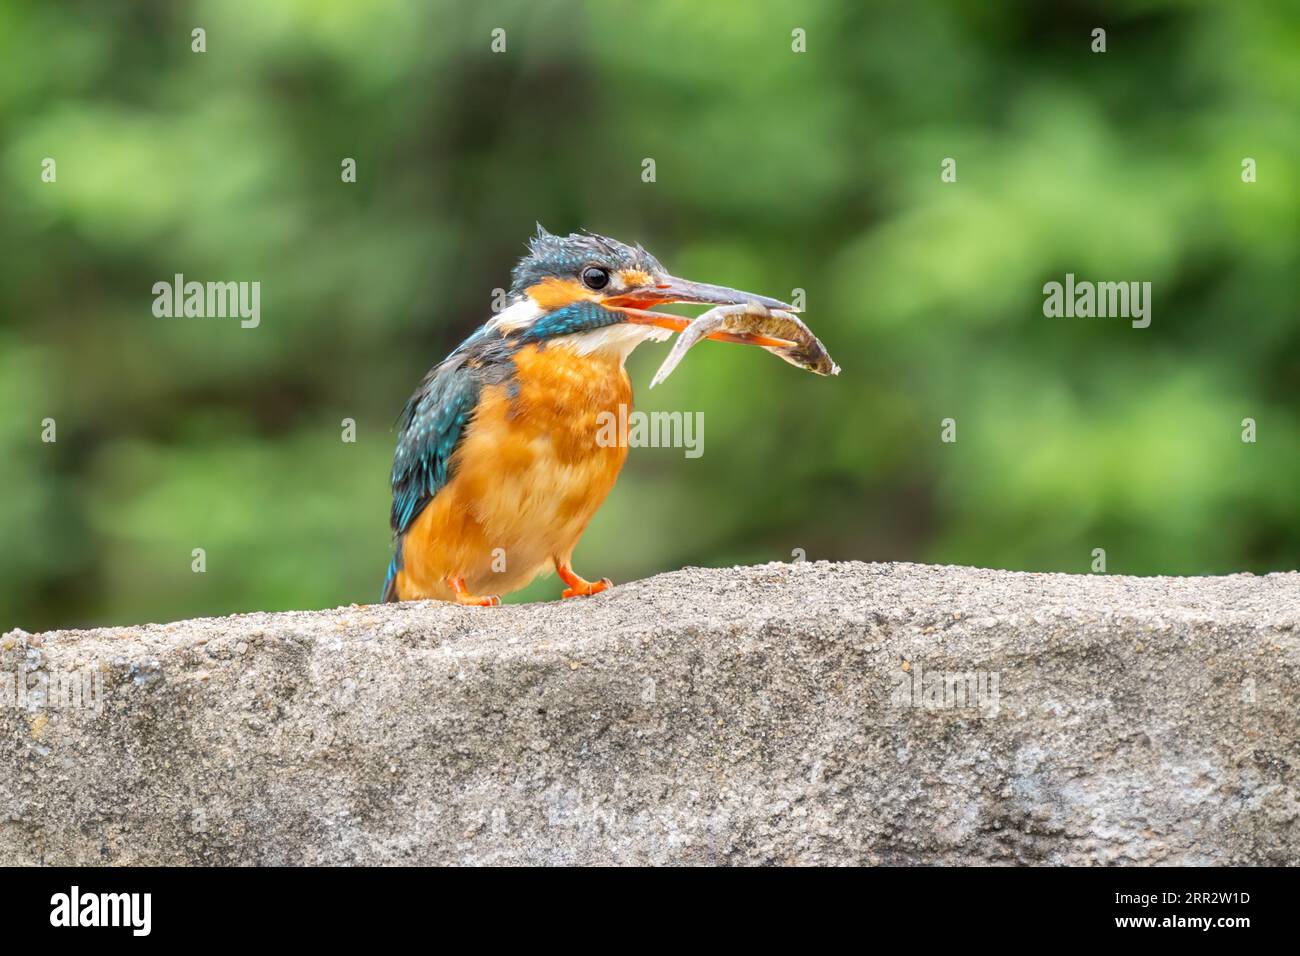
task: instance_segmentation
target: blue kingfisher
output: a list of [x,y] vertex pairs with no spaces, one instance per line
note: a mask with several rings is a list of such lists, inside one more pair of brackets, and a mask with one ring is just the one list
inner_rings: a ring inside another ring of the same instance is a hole
[[[596,594],[612,585],[607,577],[591,582],[575,573],[570,562],[578,540],[615,483],[627,455],[626,442],[597,442],[598,423],[631,404],[632,392],[624,361],[638,344],[685,330],[691,319],[648,310],[665,302],[734,305],[753,303],[771,309],[792,310],[785,302],[739,290],[672,277],[647,250],[592,233],[553,236],[540,227],[513,273],[509,303],[427,373],[403,409],[391,478],[394,550],[383,592],[384,601],[434,598],[483,607],[501,603],[498,595],[517,590],[553,567],[564,583],[563,598]],[[717,331],[706,338],[769,347],[791,344],[758,334]]]

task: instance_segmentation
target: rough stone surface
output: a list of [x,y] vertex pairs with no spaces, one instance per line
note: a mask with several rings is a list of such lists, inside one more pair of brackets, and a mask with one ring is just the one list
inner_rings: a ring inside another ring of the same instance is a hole
[[[14,631],[0,639],[0,737],[0,864],[67,864],[637,864],[1300,863],[1297,774],[1300,757],[1300,574],[1167,579],[1036,574],[928,566],[806,563],[668,573],[583,600],[490,609],[423,603],[272,614],[37,635]],[[81,708],[57,700],[56,674],[95,674]],[[971,685],[941,682],[951,674],[974,674]]]

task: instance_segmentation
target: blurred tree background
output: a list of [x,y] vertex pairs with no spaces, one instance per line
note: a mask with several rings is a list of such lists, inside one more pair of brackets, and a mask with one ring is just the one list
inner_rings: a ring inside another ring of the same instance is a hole
[[[1085,573],[1102,547],[1112,573],[1187,574],[1293,569],[1300,558],[1300,324],[1297,319],[1300,122],[1300,19],[1293,4],[1172,2],[732,3],[344,2],[340,0],[84,0],[54,4],[5,1],[0,18],[0,628],[153,621],[254,609],[310,608],[376,600],[389,554],[388,481],[397,412],[423,372],[483,320],[537,221],[556,233],[588,228],[648,246],[674,273],[781,296],[805,288],[808,319],[845,371],[820,380],[757,350],[704,344],[654,393],[645,386],[668,346],[646,345],[628,362],[640,408],[705,412],[704,456],[639,448],[576,554],[579,571],[626,580],[681,566],[792,559],[899,559]],[[1082,279],[1153,282],[1152,324],[1044,317],[1042,285],[1069,272]],[[154,318],[151,286],[173,277],[262,283],[261,321]],[[522,593],[525,600],[558,596],[554,577]],[[1092,28],[1107,29],[1107,53],[1090,52]],[[940,182],[942,158],[957,159],[957,183]],[[340,182],[343,158],[357,159],[358,182]],[[957,442],[940,442],[942,419],[957,420]],[[191,52],[192,28],[206,29],[207,53]],[[1242,183],[1242,158],[1257,161],[1258,182]],[[1245,417],[1258,422],[1258,442],[1240,440]],[[57,182],[41,181],[43,158],[57,160]],[[342,419],[357,421],[356,443],[341,441]],[[506,30],[506,53],[490,51],[493,29]],[[56,420],[57,442],[41,442],[44,418]],[[191,550],[202,547],[208,570],[191,572]],[[793,29],[806,30],[806,53],[791,51]],[[656,160],[656,182],[641,179],[645,157]]]

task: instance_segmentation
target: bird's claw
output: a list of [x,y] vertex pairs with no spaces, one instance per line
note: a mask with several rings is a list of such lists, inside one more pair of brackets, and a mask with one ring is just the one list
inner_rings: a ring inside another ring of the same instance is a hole
[[447,580],[448,585],[451,589],[456,603],[463,606],[498,606],[502,603],[500,597],[495,595],[481,596],[468,593],[463,577],[457,576],[450,576]]
[[591,582],[584,579],[578,578],[576,582],[569,582],[573,585],[567,588],[561,593],[564,599],[580,596],[590,596],[601,592],[613,586],[613,581],[606,576],[595,582]]
[[579,596],[590,596],[601,592],[613,586],[613,582],[608,577],[602,578],[596,582],[589,581],[574,572],[567,562],[556,559],[555,564],[557,572],[567,587],[562,593],[562,598],[566,599]]
[[580,578],[575,585],[567,588],[562,593],[562,598],[566,599],[579,596],[590,596],[601,592],[613,586],[613,581],[606,576],[595,582],[590,582]]

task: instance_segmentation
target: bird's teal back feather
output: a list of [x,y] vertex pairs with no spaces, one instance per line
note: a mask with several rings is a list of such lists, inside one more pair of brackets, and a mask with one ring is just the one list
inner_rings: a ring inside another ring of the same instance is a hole
[[394,580],[402,565],[402,537],[426,506],[451,477],[451,460],[478,403],[484,382],[508,382],[514,370],[512,355],[522,346],[542,343],[554,337],[598,329],[623,321],[623,315],[593,302],[580,301],[544,314],[524,329],[506,335],[489,325],[476,331],[442,363],[430,371],[405,406],[399,420],[399,434],[391,477],[393,498],[390,519],[395,538],[395,549],[384,583],[383,600],[395,600]]

